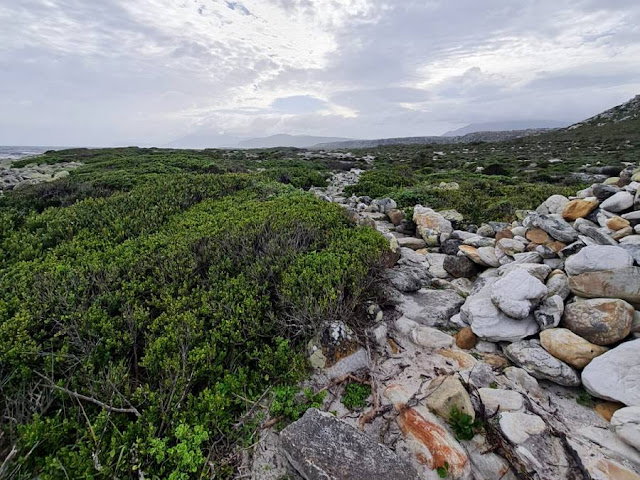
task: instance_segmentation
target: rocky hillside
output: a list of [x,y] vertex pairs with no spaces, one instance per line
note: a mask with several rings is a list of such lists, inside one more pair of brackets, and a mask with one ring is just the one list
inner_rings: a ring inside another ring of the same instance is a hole
[[431,136],[394,138],[367,140],[354,140],[341,142],[321,143],[313,146],[312,149],[348,149],[371,148],[390,145],[428,145],[461,144],[479,142],[490,142],[505,141],[545,133],[553,129],[525,129],[527,130],[493,131],[475,132],[460,136]]
[[609,125],[635,120],[640,118],[640,95],[637,95],[632,99],[622,104],[605,111],[588,119],[568,127],[568,130],[572,130],[587,126],[603,127]]
[[[636,165],[570,196],[552,195],[533,211],[518,211],[518,220],[511,223],[491,222],[477,226],[467,224],[458,212],[417,205],[403,212],[392,198],[344,197],[344,186],[358,181],[361,171],[339,173],[327,189],[314,189],[322,200],[340,203],[357,223],[377,228],[388,239],[395,256],[384,275],[388,283],[388,305],[370,304],[367,311],[374,323],[360,343],[349,327],[333,322],[307,346],[316,373],[305,386],[330,395],[279,434],[269,428],[278,418],[269,421],[246,466],[252,478],[421,479],[640,480],[640,245],[640,168]],[[454,190],[458,187],[452,182],[439,187]]]

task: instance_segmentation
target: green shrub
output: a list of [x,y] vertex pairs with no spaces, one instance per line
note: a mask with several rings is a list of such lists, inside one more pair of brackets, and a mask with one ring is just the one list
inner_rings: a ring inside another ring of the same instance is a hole
[[315,394],[308,388],[301,391],[298,387],[290,386],[276,388],[275,390],[272,403],[269,412],[272,418],[281,418],[280,425],[283,426],[284,424],[298,420],[309,408],[321,408],[327,391],[323,391]]
[[461,411],[455,406],[453,406],[450,412],[449,421],[448,421],[455,435],[458,440],[471,440],[480,429],[481,431],[482,424],[478,420],[474,420],[470,415]]
[[348,409],[353,410],[361,409],[367,405],[367,401],[371,393],[371,388],[369,385],[357,383],[349,383],[346,387],[342,397],[342,402]]

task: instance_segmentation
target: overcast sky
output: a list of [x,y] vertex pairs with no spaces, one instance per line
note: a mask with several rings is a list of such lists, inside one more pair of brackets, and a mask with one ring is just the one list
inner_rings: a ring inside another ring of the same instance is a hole
[[195,134],[261,136],[282,133],[371,138],[438,134],[474,122],[537,119],[576,121],[623,102],[640,92],[640,2],[636,0],[72,0],[0,0],[0,144],[67,145],[165,144],[182,136]]

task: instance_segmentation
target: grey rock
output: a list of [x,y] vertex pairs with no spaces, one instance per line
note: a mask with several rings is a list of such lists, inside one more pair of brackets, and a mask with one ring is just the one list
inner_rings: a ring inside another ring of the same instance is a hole
[[523,270],[536,278],[541,281],[544,281],[551,272],[551,268],[546,265],[539,264],[535,263],[512,263],[505,265],[501,266],[498,270],[498,276],[505,276],[516,270]]
[[493,285],[491,299],[496,306],[503,312],[512,318],[521,319],[527,318],[531,313],[532,310],[548,292],[546,285],[523,269],[514,269],[513,271],[504,276]]
[[444,259],[443,266],[444,270],[448,272],[452,276],[456,278],[471,278],[477,274],[477,268],[475,263],[465,256],[455,256],[449,255]]
[[557,218],[547,215],[530,216],[529,218],[532,226],[535,226],[542,229],[555,239],[564,243],[571,243],[578,239],[578,232],[568,223],[561,218]]
[[399,265],[391,269],[387,269],[384,274],[390,283],[397,289],[402,292],[414,292],[420,290],[423,286],[428,285],[432,278],[427,268],[421,265],[417,265]]
[[619,247],[622,248],[628,252],[633,258],[636,264],[640,265],[640,247],[639,245],[627,244],[620,244]]
[[624,191],[620,191],[603,201],[600,207],[605,210],[616,213],[621,212],[628,209],[632,207],[634,203],[634,197],[631,193]]
[[505,355],[518,366],[522,368],[534,377],[538,379],[545,379],[561,385],[570,386],[576,386],[580,385],[580,378],[576,371],[567,364],[554,357],[541,346],[539,340],[524,340],[519,342],[508,345],[504,350]]
[[372,201],[371,204],[377,206],[378,210],[382,213],[386,214],[390,211],[397,208],[397,204],[393,199],[389,198],[384,198],[382,199],[377,199]]
[[458,251],[459,251],[458,246],[463,244],[463,240],[458,238],[450,238],[441,243],[441,252],[448,255],[457,255]]
[[603,201],[609,198],[619,192],[621,192],[619,188],[611,185],[597,184],[592,187],[592,193],[598,200]]
[[566,197],[561,195],[552,195],[539,206],[536,210],[537,213],[542,215],[555,214],[561,214],[570,200]]
[[553,295],[544,299],[542,302],[534,312],[534,318],[539,325],[541,330],[557,327],[561,321],[564,310],[564,305],[563,298],[559,295]]
[[577,241],[568,245],[564,248],[560,250],[559,255],[562,258],[567,258],[579,252],[583,248],[587,245],[582,241]]
[[547,279],[546,285],[549,291],[548,296],[559,295],[564,301],[568,297],[571,292],[569,285],[568,278],[564,272],[560,271],[553,271]]
[[602,399],[621,402],[629,406],[640,406],[640,367],[640,339],[623,343],[611,350],[593,359],[584,369],[582,375],[582,380],[585,387],[590,394]]
[[593,240],[596,244],[601,245],[612,245],[614,246],[618,244],[618,242],[606,233],[602,231],[603,229],[592,227],[584,226],[580,228],[581,233]]
[[288,426],[280,434],[281,444],[286,456],[295,469],[307,480],[387,480],[391,478],[401,480],[418,480],[418,476],[413,467],[388,448],[376,442],[370,437],[338,419],[330,413],[323,413],[316,409],[308,409],[301,419]]
[[640,267],[630,267],[622,269],[593,272],[589,272],[569,277],[569,286],[571,290],[575,295],[586,298],[617,298],[622,299],[634,305],[640,305]]
[[426,326],[437,327],[442,327],[447,326],[450,318],[460,311],[460,307],[464,303],[464,299],[455,290],[438,290],[422,289],[417,292],[408,294],[402,296],[400,304],[395,307],[406,317],[419,323]]
[[565,270],[570,275],[578,275],[582,273],[604,270],[615,270],[621,268],[631,267],[633,264],[633,259],[629,253],[624,249],[616,246],[589,246],[580,250],[577,254],[570,257],[565,261]]
[[508,316],[499,310],[493,303],[490,298],[481,298],[472,298],[466,306],[466,313],[473,332],[482,339],[495,342],[502,341],[507,341],[514,342],[535,334],[540,330],[532,315],[526,319],[516,320]]
[[615,432],[624,442],[638,450],[640,450],[640,407],[628,407],[615,411],[611,419],[611,424]]

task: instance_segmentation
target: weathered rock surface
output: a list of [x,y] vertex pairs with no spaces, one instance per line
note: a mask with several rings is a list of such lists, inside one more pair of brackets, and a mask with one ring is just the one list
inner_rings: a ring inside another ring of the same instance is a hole
[[489,298],[472,298],[468,305],[468,316],[473,332],[481,339],[495,342],[504,341],[509,341],[514,342],[535,334],[539,331],[539,326],[532,315],[525,319],[516,320],[508,316],[500,311]]
[[367,435],[339,420],[329,413],[323,413],[316,409],[309,409],[300,420],[293,423],[283,430],[280,435],[282,447],[287,457],[296,470],[307,480],[387,480],[391,478],[398,479],[415,480],[419,478],[413,467],[404,461],[394,452],[387,447],[377,443]]
[[471,278],[477,274],[477,268],[474,262],[465,256],[455,256],[449,255],[444,258],[443,267],[451,276],[457,278]]
[[633,258],[625,249],[615,246],[587,246],[574,255],[567,259],[565,263],[565,270],[570,275],[577,275],[588,272],[595,272],[605,270],[613,270],[625,268],[633,266]]
[[541,281],[522,269],[516,269],[503,277],[494,284],[492,290],[491,299],[496,306],[503,312],[509,316],[516,319],[522,319],[526,318],[531,314],[532,310],[549,291]]
[[428,387],[426,394],[426,404],[429,409],[448,422],[452,408],[456,408],[460,411],[469,415],[475,420],[475,412],[468,393],[458,378],[454,376],[441,376],[432,380]]
[[496,412],[520,411],[523,407],[523,398],[521,394],[515,391],[495,388],[481,388],[477,391],[488,414],[492,415]]
[[563,318],[563,325],[577,335],[597,345],[610,345],[624,339],[630,333],[634,315],[634,308],[623,300],[615,299],[590,299],[574,302],[566,306]]
[[594,359],[587,365],[582,373],[582,382],[589,393],[599,398],[623,403],[629,406],[640,406],[640,339],[624,343]]
[[556,358],[565,362],[571,366],[580,369],[584,368],[594,358],[608,351],[608,348],[591,343],[567,329],[561,328],[554,328],[545,330],[540,333],[540,342],[543,348]]
[[547,428],[546,424],[539,416],[529,414],[513,412],[506,412],[500,415],[499,425],[504,435],[514,444],[520,444],[524,443],[532,436],[542,434]]
[[634,196],[630,193],[625,191],[621,191],[616,193],[602,202],[601,208],[610,212],[616,213],[621,212],[628,209],[632,207],[634,203]]
[[563,315],[564,309],[564,303],[563,298],[559,295],[553,295],[545,298],[534,312],[534,317],[541,330],[557,327],[559,324]]
[[545,379],[561,385],[570,386],[576,386],[580,385],[580,378],[574,369],[564,362],[558,359],[542,348],[538,340],[526,340],[508,345],[504,350],[505,355],[517,365],[525,370],[534,377],[540,379]]
[[450,318],[459,312],[461,306],[465,300],[456,292],[452,290],[440,290],[422,289],[417,292],[402,296],[401,302],[396,308],[406,317],[426,326],[447,326]]
[[622,299],[634,305],[640,305],[640,267],[628,267],[622,269],[583,273],[582,274],[569,277],[569,286],[571,290],[575,295],[586,298],[617,298]]
[[611,424],[615,433],[626,443],[640,451],[640,407],[627,407],[618,410],[611,416]]

